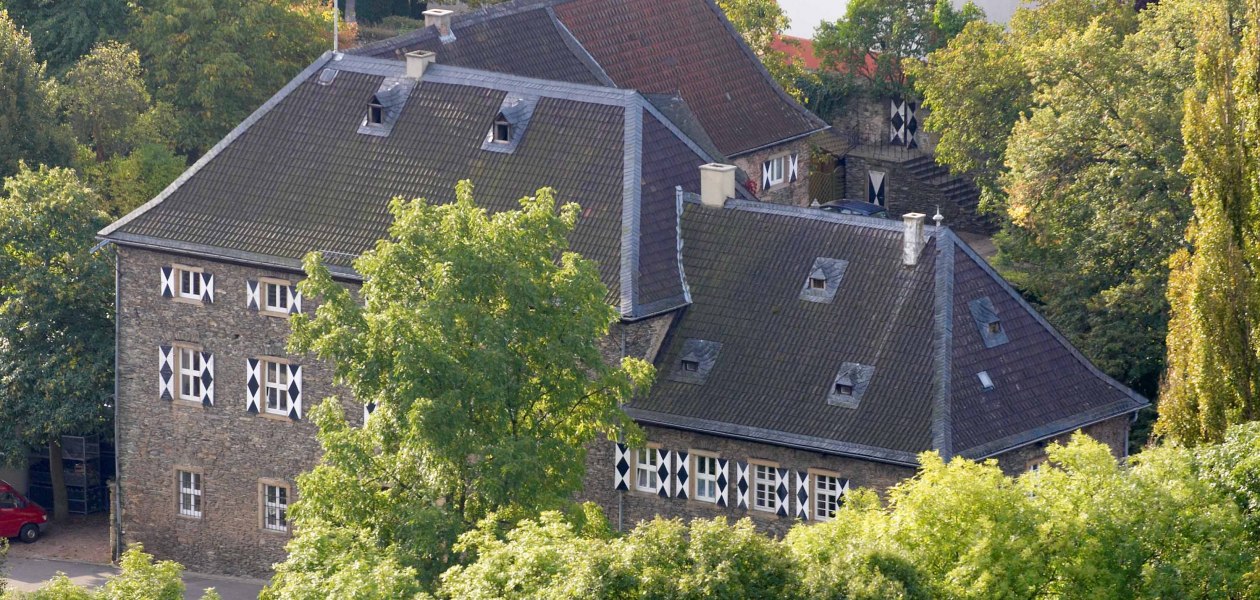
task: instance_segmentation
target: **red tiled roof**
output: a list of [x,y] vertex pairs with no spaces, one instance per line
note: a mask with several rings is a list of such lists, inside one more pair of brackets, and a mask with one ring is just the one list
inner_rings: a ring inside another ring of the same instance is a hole
[[677,93],[683,97],[719,149],[729,157],[821,129],[826,125],[781,91],[710,0],[675,0],[668,3],[616,0],[575,0],[554,5],[558,17],[617,85],[649,93]]
[[771,43],[772,49],[786,54],[790,63],[797,64],[806,69],[812,71],[820,68],[820,59],[815,55],[812,40],[793,36],[781,35]]

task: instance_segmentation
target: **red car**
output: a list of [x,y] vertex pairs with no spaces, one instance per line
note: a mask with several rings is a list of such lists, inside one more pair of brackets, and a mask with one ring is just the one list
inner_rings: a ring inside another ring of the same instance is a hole
[[31,543],[38,539],[47,522],[47,516],[45,510],[37,504],[27,499],[6,482],[0,480],[0,536],[7,538],[19,538],[22,542]]

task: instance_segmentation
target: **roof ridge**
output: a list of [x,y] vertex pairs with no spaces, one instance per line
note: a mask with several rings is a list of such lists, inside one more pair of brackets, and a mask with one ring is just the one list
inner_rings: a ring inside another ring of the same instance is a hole
[[[532,10],[548,8],[555,4],[562,3],[570,0],[515,0],[508,2],[488,5],[469,12],[453,15],[451,26],[474,25],[485,21],[526,12]],[[346,51],[348,54],[365,55],[385,50],[397,50],[413,43],[439,37],[436,26],[426,26],[392,37],[362,45]]]
[[158,205],[171,195],[247,130],[275,107],[282,100],[329,62],[337,53],[327,51],[297,75],[232,130],[156,196],[106,227],[97,233],[97,237],[107,237]]
[[[1134,404],[1128,409],[1115,414],[1121,414],[1142,408],[1149,405],[1150,401],[1125,385],[1103,372],[1087,358],[1033,307],[986,261],[958,236],[946,228],[944,234],[946,240],[957,247],[1003,290],[1027,313],[1062,346],[1082,365],[1093,375],[1127,396]],[[1018,445],[986,452],[990,455],[1018,446]],[[1083,425],[1077,424],[1051,435],[1074,429]],[[1016,440],[1023,432],[1008,437],[1003,440]],[[986,448],[994,444],[990,443],[967,449]],[[1060,421],[1070,421],[1070,416]]]
[[934,361],[936,365],[934,395],[931,413],[932,445],[946,460],[953,455],[952,426],[952,363],[953,329],[954,263],[954,245],[951,240],[952,232],[947,229],[937,235],[933,317],[934,341]]
[[[731,209],[819,221],[897,232],[903,231],[903,225],[900,221],[844,214],[821,210],[816,208],[777,204],[761,201],[735,200],[726,201],[725,208]],[[928,237],[939,234],[944,227],[926,226],[925,231]]]
[[628,107],[633,103],[631,99],[639,94],[636,90],[530,77],[480,69],[437,63],[428,68],[422,81],[455,85],[463,85],[508,91],[524,91],[546,97],[617,106]]

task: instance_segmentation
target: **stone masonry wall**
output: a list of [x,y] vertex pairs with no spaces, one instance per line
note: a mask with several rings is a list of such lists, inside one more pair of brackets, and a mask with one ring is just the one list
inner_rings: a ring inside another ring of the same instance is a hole
[[[305,414],[322,399],[333,394],[330,369],[312,359],[288,355],[285,348],[289,325],[284,318],[267,316],[246,307],[246,280],[266,276],[298,282],[297,274],[277,272],[120,247],[118,367],[118,452],[125,542],[140,542],[158,558],[176,560],[195,571],[266,577],[272,564],[284,559],[289,534],[262,529],[260,480],[275,480],[290,485],[290,504],[300,493],[294,484],[294,476],[315,466],[319,455],[315,425],[309,421],[246,412],[246,358],[260,356],[288,357],[303,366],[302,396]],[[159,399],[158,346],[177,341],[196,344],[214,355],[214,405],[210,407],[177,399],[170,401]],[[202,268],[214,275],[214,304],[189,303],[161,296],[159,268],[173,263]],[[176,468],[203,473],[203,515],[199,520],[177,514]],[[362,408],[342,393],[342,403],[352,424],[361,422]],[[309,299],[302,306],[308,312],[314,308]]]
[[905,213],[918,212],[932,217],[939,206],[945,225],[957,230],[980,232],[989,232],[993,230],[990,221],[977,213],[977,206],[973,203],[963,206],[949,200],[938,187],[927,184],[915,176],[900,162],[882,160],[851,154],[845,157],[846,181],[845,198],[865,201],[867,197],[868,172],[873,170],[885,172],[885,195],[886,207],[890,217],[898,219]]
[[[798,520],[750,508],[737,508],[735,493],[735,461],[766,460],[793,471],[789,481],[790,515],[795,511],[795,472],[815,469],[834,472],[848,480],[850,489],[865,488],[872,489],[883,495],[890,487],[915,474],[915,468],[806,451],[661,427],[644,426],[648,443],[673,451],[705,451],[729,460],[727,476],[730,481],[727,508],[696,500],[690,491],[688,499],[666,498],[632,489],[626,492],[615,491],[614,483],[614,443],[602,440],[588,446],[586,475],[580,499],[594,502],[603,508],[611,524],[624,532],[658,515],[685,519],[725,516],[731,521],[750,516],[760,531],[782,536]],[[1117,459],[1125,457],[1129,417],[1125,415],[1084,428],[1085,433],[1110,446]],[[1034,460],[1044,459],[1046,444],[1040,443],[1016,449],[996,457],[1005,474],[1015,476],[1025,471]],[[1066,434],[1055,439],[1064,443],[1071,434]],[[694,473],[694,465],[688,465],[688,471]]]
[[786,163],[785,164],[785,182],[773,186],[768,190],[758,190],[757,196],[760,200],[773,203],[800,206],[806,206],[810,203],[809,192],[809,159],[811,146],[808,138],[803,138],[798,140],[778,145],[732,159],[733,163],[747,174],[747,176],[760,186],[763,162],[777,156],[787,156],[794,152],[798,154],[798,179],[794,182],[789,181]]

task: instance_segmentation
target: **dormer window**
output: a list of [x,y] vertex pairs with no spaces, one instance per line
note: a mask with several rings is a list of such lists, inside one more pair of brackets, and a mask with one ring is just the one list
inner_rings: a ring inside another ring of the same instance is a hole
[[853,396],[853,385],[850,383],[840,382],[835,383],[835,393],[839,395],[846,396]]
[[373,100],[369,104],[369,124],[374,125],[381,125],[384,121],[384,108],[374,96]]
[[405,105],[416,83],[415,79],[410,79],[403,77],[385,77],[377,89],[367,100],[367,111],[362,120],[358,129],[359,134],[369,135],[379,137],[388,137],[397,123]]
[[512,134],[512,124],[501,112],[497,117],[494,123],[493,136],[493,142],[505,144],[511,140]]
[[676,365],[667,376],[669,380],[677,382],[698,385],[704,384],[715,365],[717,356],[721,346],[720,342],[689,338],[685,338],[682,344]]
[[828,405],[852,409],[856,409],[861,401],[870,383],[874,373],[874,366],[850,362],[846,362],[841,365],[833,380],[832,387],[828,390],[826,400]]
[[811,289],[820,290],[824,290],[826,287],[826,281],[825,277],[821,276],[811,276],[809,280],[809,285]]
[[1004,328],[996,307],[991,299],[987,296],[983,296],[969,301],[969,310],[985,348],[993,348],[1009,342],[1008,335]]
[[698,360],[683,359],[681,362],[681,365],[684,371],[693,372],[698,372],[700,364]]
[[999,335],[1002,331],[1001,322],[996,320],[988,323],[988,330],[991,335]]
[[844,260],[825,257],[817,257],[810,268],[798,298],[805,301],[823,303],[831,303],[840,287],[848,263]]

